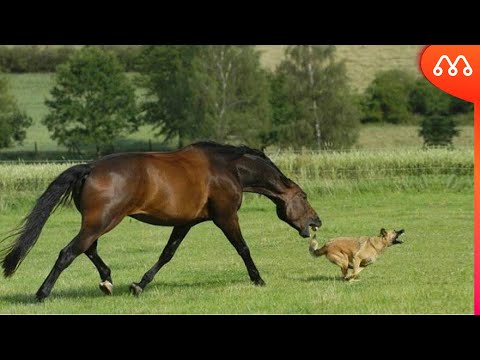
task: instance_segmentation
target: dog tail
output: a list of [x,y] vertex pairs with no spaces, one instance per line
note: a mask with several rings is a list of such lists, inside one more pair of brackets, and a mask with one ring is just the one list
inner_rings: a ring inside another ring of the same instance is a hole
[[319,257],[325,254],[326,252],[326,246],[324,246],[320,248],[318,248],[318,243],[316,240],[312,239],[310,243],[309,250],[310,254],[315,257]]

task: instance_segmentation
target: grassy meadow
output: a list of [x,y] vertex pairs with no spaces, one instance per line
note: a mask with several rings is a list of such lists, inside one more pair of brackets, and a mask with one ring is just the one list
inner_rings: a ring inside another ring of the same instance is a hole
[[[311,203],[325,223],[318,233],[320,242],[336,236],[376,235],[382,227],[406,230],[405,243],[388,249],[376,263],[362,272],[360,282],[346,283],[341,280],[339,269],[324,258],[312,258],[308,252],[308,242],[276,217],[274,205],[267,199],[248,193],[239,214],[244,236],[267,286],[261,289],[251,284],[242,261],[220,231],[211,223],[200,224],[190,232],[171,263],[164,267],[153,282],[138,299],[128,293],[129,284],[140,279],[143,274],[156,260],[167,240],[170,229],[143,224],[129,218],[100,239],[99,252],[112,269],[115,288],[113,297],[105,297],[98,289],[98,273],[85,256],[81,256],[61,276],[50,297],[42,304],[34,303],[34,294],[52,267],[59,252],[78,231],[81,217],[72,207],[60,209],[50,218],[39,241],[13,278],[0,280],[0,313],[9,314],[51,313],[152,314],[462,314],[472,314],[473,307],[473,151],[434,149],[426,151],[410,151],[330,153],[271,153],[272,160],[307,191]],[[71,164],[0,164],[0,233],[4,233],[16,226],[51,180]]]
[[[339,235],[376,235],[381,227],[405,229],[405,243],[388,249],[376,263],[362,272],[360,282],[348,283],[341,280],[339,269],[324,258],[312,258],[308,252],[308,241],[299,237],[295,231],[276,217],[274,207],[267,199],[253,197],[246,200],[239,214],[244,236],[267,287],[260,288],[251,284],[242,261],[220,231],[211,223],[204,223],[192,229],[171,262],[164,267],[138,299],[129,294],[128,287],[131,282],[138,281],[156,260],[167,240],[170,229],[147,225],[128,218],[99,241],[99,253],[111,268],[115,287],[113,297],[105,297],[98,288],[98,274],[86,256],[81,256],[62,274],[49,298],[42,304],[34,303],[34,295],[53,265],[59,252],[78,231],[80,219],[79,214],[71,208],[60,210],[50,218],[39,241],[12,279],[0,279],[0,314],[65,314],[88,313],[113,314],[421,314],[472,314],[473,308],[473,191],[457,192],[412,192],[408,191],[316,196],[310,200],[325,223],[319,234],[320,241]],[[1,213],[0,229],[9,229],[24,216],[28,207]]]

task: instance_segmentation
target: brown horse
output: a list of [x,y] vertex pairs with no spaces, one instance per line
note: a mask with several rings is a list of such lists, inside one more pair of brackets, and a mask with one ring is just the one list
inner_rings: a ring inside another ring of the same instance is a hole
[[278,217],[297,230],[302,237],[309,237],[309,228],[316,230],[321,226],[321,221],[308,202],[305,192],[295,183],[286,177],[263,152],[243,146],[239,147],[208,142],[199,142],[173,152],[127,153],[111,155],[90,163],[71,167],[57,177],[37,201],[33,209],[13,236],[17,236],[16,240],[4,250],[1,260],[5,277],[11,276],[36,242],[48,218],[58,205],[67,201],[71,197],[82,216],[81,228],[78,234],[61,252],[53,268],[36,294],[36,300],[41,301],[49,295],[58,277],[80,254],[85,253],[98,270],[101,280],[100,289],[108,295],[112,294],[113,284],[110,270],[97,253],[97,241],[99,237],[113,229],[127,216],[149,224],[164,226],[173,226],[173,231],[159,259],[150,270],[146,272],[140,282],[131,284],[132,294],[139,295],[162,267],[170,261],[179,245],[192,227],[199,223],[211,220],[220,228],[242,258],[252,281],[257,285],[265,285],[251,257],[250,252],[240,230],[237,212],[242,204],[242,192],[252,192],[264,195],[275,203]]

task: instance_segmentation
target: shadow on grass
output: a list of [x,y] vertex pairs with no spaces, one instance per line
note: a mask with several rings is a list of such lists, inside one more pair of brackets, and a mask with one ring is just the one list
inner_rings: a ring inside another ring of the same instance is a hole
[[344,282],[343,277],[339,276],[332,276],[320,275],[316,275],[314,276],[303,277],[297,276],[293,277],[291,276],[287,277],[288,279],[293,280],[305,282],[310,282],[329,281],[334,281],[332,280]]
[[[58,289],[57,291],[54,287],[51,294],[45,301],[48,301],[48,299],[60,299],[64,298],[68,299],[75,298],[95,298],[106,297],[98,288],[90,288],[81,288],[64,290]],[[41,304],[36,301],[35,297],[35,293],[15,293],[13,294],[6,294],[0,295],[0,301],[4,301],[8,303],[17,304],[29,305],[30,304]]]
[[255,286],[247,279],[249,278],[243,279],[237,278],[239,279],[221,279],[192,281],[165,282],[159,281],[151,284],[144,290],[153,289],[163,290],[174,289],[193,289],[197,288],[202,289],[211,289],[223,287],[226,287],[237,284],[245,284]]
[[[170,289],[212,289],[230,286],[239,283],[250,284],[250,280],[246,279],[228,279],[210,280],[190,282],[184,282],[180,281],[176,282],[162,282],[152,283],[146,287],[145,292],[147,293],[152,290],[167,291]],[[86,287],[67,289],[53,289],[51,294],[45,301],[57,299],[76,299],[87,298],[91,299],[108,297],[97,287],[90,287]],[[0,295],[0,302],[4,302],[14,304],[30,305],[35,304],[39,304],[35,298],[35,293],[15,293],[13,294],[6,294]],[[114,288],[113,297],[118,296],[126,295],[130,294],[130,283],[126,284],[116,284]]]

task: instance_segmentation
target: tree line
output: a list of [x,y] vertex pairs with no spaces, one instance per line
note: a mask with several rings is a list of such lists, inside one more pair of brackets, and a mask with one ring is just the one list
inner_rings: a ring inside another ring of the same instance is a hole
[[[98,155],[106,151],[115,140],[137,130],[143,124],[152,124],[157,136],[163,136],[166,141],[175,141],[179,147],[196,140],[210,140],[233,143],[241,143],[260,148],[274,145],[283,147],[321,149],[347,149],[356,142],[361,124],[375,122],[403,124],[421,121],[419,132],[427,144],[449,144],[458,131],[452,116],[473,111],[472,105],[440,91],[421,78],[400,70],[380,72],[363,94],[355,93],[350,86],[344,61],[338,61],[335,56],[336,46],[312,45],[287,46],[284,58],[274,72],[267,71],[260,64],[260,54],[252,45],[152,45],[140,47],[135,56],[135,75],[129,76],[126,72],[126,66],[115,52],[104,46],[86,46],[73,52],[65,61],[56,67],[55,84],[46,103],[49,113],[42,121],[51,133],[52,138],[72,151],[80,153],[85,145],[95,145]],[[9,95],[5,78],[0,78],[0,147],[6,147],[25,139],[25,128],[31,124],[31,119],[19,109],[13,98]]]

